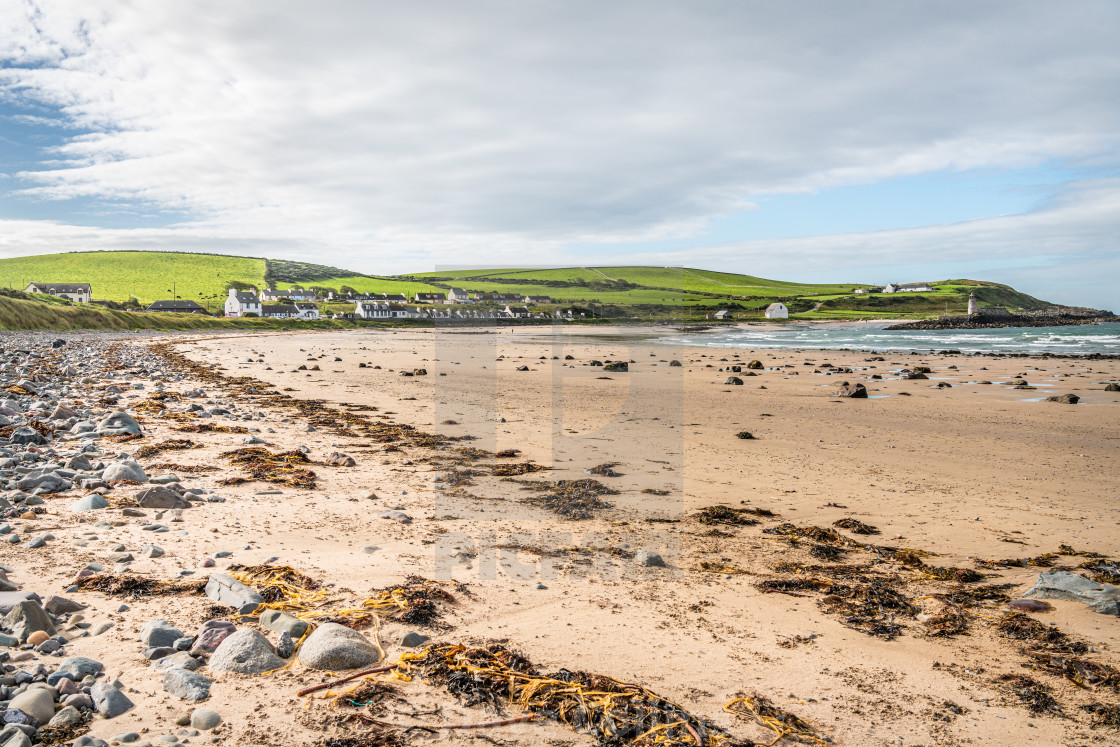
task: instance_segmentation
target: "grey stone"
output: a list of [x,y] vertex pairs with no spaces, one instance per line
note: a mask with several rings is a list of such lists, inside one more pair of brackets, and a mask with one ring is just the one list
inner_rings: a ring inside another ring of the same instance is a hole
[[646,567],[666,567],[666,563],[660,555],[652,551],[644,550],[637,553],[634,558],[635,562]]
[[289,658],[295,653],[295,642],[292,637],[288,632],[284,631],[279,634],[275,648],[277,655],[285,660]]
[[47,726],[54,727],[65,726],[79,724],[82,720],[82,715],[77,709],[71,706],[66,706],[53,715],[49,721]]
[[258,674],[276,669],[283,666],[285,662],[276,656],[268,640],[259,632],[248,629],[241,629],[226,637],[214,652],[209,662],[209,669],[214,672],[233,672],[245,674]]
[[868,394],[865,386],[860,383],[851,384],[845,381],[837,391],[836,396],[850,398],[867,398]]
[[102,480],[107,483],[113,483],[127,480],[142,483],[147,481],[147,476],[141,465],[134,461],[129,460],[111,463],[102,474]]
[[279,632],[286,632],[295,639],[301,638],[308,629],[309,624],[285,612],[277,610],[266,610],[260,616],[260,624],[268,629]]
[[138,490],[134,497],[138,505],[143,508],[156,509],[178,509],[189,508],[191,504],[181,494],[170,488],[160,485],[156,485]]
[[1089,605],[1089,609],[1097,613],[1120,616],[1120,586],[1095,582],[1076,573],[1065,571],[1053,571],[1039,574],[1036,584],[1025,593],[1024,597],[1040,599],[1056,599],[1076,601]]
[[173,647],[174,642],[179,638],[183,637],[183,632],[163,620],[155,620],[145,623],[140,629],[140,640],[147,647]]
[[22,711],[32,717],[37,725],[46,725],[54,715],[54,700],[50,691],[44,688],[34,688],[26,691],[14,697],[8,705],[8,709],[16,709]]
[[125,412],[121,411],[117,411],[107,416],[97,423],[96,432],[100,435],[122,435],[129,434],[138,435],[142,433],[140,426],[132,416]]
[[105,498],[98,494],[94,493],[86,496],[71,504],[70,509],[73,512],[82,512],[108,508],[110,504]]
[[324,623],[307,637],[299,651],[299,662],[308,668],[323,670],[347,670],[368,666],[378,661],[381,655],[377,647],[359,632],[336,623]]
[[160,659],[156,665],[157,669],[164,670],[173,668],[177,668],[192,671],[196,670],[202,665],[202,661],[186,651],[179,651],[179,652]]
[[418,647],[430,641],[429,637],[423,634],[413,631],[412,631],[405,634],[400,640],[400,646],[412,648]]
[[64,659],[59,666],[59,668],[72,673],[76,677],[83,677],[87,675],[95,675],[103,671],[103,666],[100,662],[84,657],[77,656]]
[[225,574],[216,573],[211,575],[205,589],[207,596],[216,601],[233,607],[243,614],[253,613],[264,600],[260,593]]
[[142,555],[148,558],[161,558],[165,553],[164,549],[158,546],[152,545],[147,545],[141,551]]
[[32,747],[32,743],[29,737],[23,732],[18,729],[15,725],[11,725],[11,728],[5,727],[4,731],[0,733],[0,747]]
[[214,728],[220,724],[222,720],[220,714],[210,709],[201,708],[196,710],[191,714],[190,725],[192,728],[204,731],[208,731]]
[[123,693],[110,684],[100,682],[93,685],[90,693],[96,709],[101,716],[107,719],[115,718],[134,707],[132,701]]
[[5,629],[22,642],[25,642],[30,634],[37,631],[44,631],[49,636],[53,636],[57,632],[48,615],[37,601],[28,600],[17,603],[0,621]]
[[379,518],[392,520],[404,524],[410,524],[412,521],[411,517],[405,512],[398,510],[389,510],[379,513]]
[[191,702],[197,702],[205,699],[209,696],[212,683],[210,679],[196,672],[177,668],[170,668],[164,676],[162,683],[163,689],[167,692]]
[[1047,397],[1045,401],[1067,404],[1078,404],[1080,398],[1077,394],[1065,394]]

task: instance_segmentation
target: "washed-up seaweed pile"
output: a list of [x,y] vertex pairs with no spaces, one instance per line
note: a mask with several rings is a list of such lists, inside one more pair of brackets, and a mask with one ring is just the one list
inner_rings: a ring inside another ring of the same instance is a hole
[[1025,705],[1029,712],[1036,715],[1041,715],[1045,714],[1063,716],[1063,709],[1056,699],[1050,694],[1051,688],[1025,675],[1013,674],[1008,674],[1000,677],[997,681],[1002,684]]
[[120,595],[137,598],[151,596],[203,594],[207,580],[193,581],[166,581],[129,573],[124,573],[119,575],[99,574],[76,579],[73,584],[83,591],[98,591],[114,595]]
[[441,475],[441,480],[444,485],[452,488],[465,487],[474,485],[472,478],[478,475],[485,474],[480,471],[471,469],[451,469]]
[[563,517],[574,520],[583,520],[592,518],[597,510],[611,508],[612,504],[600,499],[600,495],[614,495],[619,493],[595,479],[587,478],[578,480],[540,481],[516,480],[511,478],[513,482],[523,484],[523,490],[534,491],[541,494],[525,499],[525,503],[545,508]]
[[223,456],[230,462],[239,466],[255,480],[313,490],[316,484],[317,477],[315,473],[301,465],[317,464],[300,451],[275,453],[260,447],[248,447],[224,453]]
[[215,433],[238,434],[246,434],[249,432],[247,428],[240,426],[232,426],[218,425],[207,422],[202,422],[178,426],[172,429],[178,432],[195,433]]
[[506,704],[542,720],[555,721],[594,738],[604,747],[659,745],[666,747],[754,747],[750,740],[735,741],[728,732],[706,720],[693,715],[680,706],[636,684],[624,683],[606,676],[564,670],[552,675],[541,674],[527,659],[497,644],[484,648],[468,648],[461,645],[437,644],[417,653],[404,653],[396,669],[400,677],[420,676],[427,682],[443,687],[466,706],[484,705],[500,713]]
[[623,475],[612,468],[619,465],[619,462],[607,462],[595,466],[585,470],[586,473],[598,476],[613,477],[619,477]]
[[134,456],[139,459],[143,459],[152,457],[164,451],[171,451],[186,450],[200,448],[198,444],[188,439],[170,439],[158,444],[153,444],[144,446],[137,450]]
[[149,469],[153,470],[178,473],[183,474],[200,474],[220,471],[221,468],[210,465],[188,465],[166,462],[162,462],[149,465]]
[[852,533],[864,535],[875,535],[880,534],[880,530],[873,526],[869,525],[851,517],[847,517],[833,522],[833,526],[851,531]]
[[488,469],[492,475],[503,477],[509,477],[547,470],[550,468],[531,462],[501,464],[483,465]]
[[763,533],[792,537],[797,537],[811,539],[817,542],[835,544],[852,543],[852,541],[845,538],[834,530],[815,526],[800,527],[790,523],[784,523],[777,526],[763,529]]
[[1054,566],[1054,561],[1058,558],[1058,554],[1054,553],[1046,553],[1039,556],[1031,558],[1014,558],[998,560],[984,559],[977,558],[973,559],[973,563],[985,569],[992,569],[1018,567],[1040,567],[1049,568]]
[[792,713],[775,706],[769,699],[757,692],[750,696],[741,694],[725,705],[725,710],[743,718],[752,719],[761,725],[773,731],[777,735],[771,746],[786,737],[790,737],[796,741],[809,744],[824,745],[831,741],[814,725]]
[[322,605],[326,600],[327,595],[321,583],[289,566],[263,565],[250,566],[232,565],[229,569],[231,576],[242,583],[256,588],[264,599],[263,608],[290,611],[305,611]]
[[719,505],[713,505],[701,509],[695,517],[699,523],[710,525],[720,524],[729,525],[748,526],[760,524],[758,517],[776,517],[777,515],[770,510],[750,507],[746,508],[735,508]]

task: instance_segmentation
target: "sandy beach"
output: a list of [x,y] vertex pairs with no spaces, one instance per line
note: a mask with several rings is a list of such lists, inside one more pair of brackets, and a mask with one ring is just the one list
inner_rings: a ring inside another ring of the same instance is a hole
[[[1078,568],[1087,559],[1058,550],[1116,553],[1120,394],[1103,389],[1120,378],[1119,361],[691,348],[661,344],[649,330],[585,330],[542,327],[176,337],[160,353],[174,366],[201,365],[169,390],[205,389],[206,399],[231,413],[208,422],[244,427],[275,452],[306,447],[317,479],[313,488],[220,481],[242,473],[221,455],[244,446],[244,433],[191,433],[197,448],[158,454],[141,463],[221,468],[179,477],[226,499],[182,512],[180,533],[160,535],[164,558],[136,558],[131,570],[165,580],[222,550],[215,566],[290,565],[353,604],[414,575],[445,583],[452,598],[427,628],[384,618],[376,634],[390,664],[412,649],[398,644],[407,631],[470,647],[500,642],[548,672],[583,670],[642,685],[743,740],[770,742],[775,733],[723,709],[738,694],[758,694],[810,723],[833,743],[851,745],[1108,744],[1116,729],[1094,725],[1089,703],[1117,704],[1115,688],[1085,689],[1039,665],[1031,641],[1009,637],[998,624],[1043,571]],[[295,691],[330,677],[297,664],[267,675],[215,677],[207,706],[222,713],[223,725],[201,738],[228,745],[350,744],[368,728]],[[123,615],[114,595],[83,593],[87,619],[117,621],[114,630],[70,644],[79,655],[98,653],[112,675],[128,682],[136,709],[111,721],[93,720],[90,733],[105,739],[130,729],[162,734],[183,710],[136,654],[139,625],[157,617],[191,630],[216,613],[206,597],[167,596],[130,599]],[[120,543],[131,550],[147,540],[136,521],[92,533],[84,517],[50,505],[50,513],[30,522],[65,540],[94,536],[83,548],[40,549],[35,574],[57,594],[82,566]],[[1078,601],[1051,600],[1052,610],[1031,617],[1089,645],[1088,659],[1116,667],[1120,617],[1092,612]],[[499,717],[481,706],[467,707],[438,686],[394,680],[406,702],[377,717],[390,724],[483,722]],[[596,744],[561,725],[543,721],[472,731],[410,732],[407,743]],[[249,378],[293,398],[361,417],[386,433],[402,425],[439,438],[423,441],[407,428],[396,442],[321,424],[308,430],[306,415],[243,394]],[[590,479],[611,490],[577,504],[547,500],[546,484]],[[120,446],[125,452],[185,435],[172,429],[196,420],[144,417],[145,438]],[[907,609],[852,607],[868,585],[903,595]],[[1050,693],[1063,713],[1029,711],[1023,676]],[[20,547],[4,544],[0,561],[31,574]],[[834,396],[843,382],[865,384],[867,400]],[[334,451],[353,457],[355,466],[324,466]],[[928,366],[928,379],[905,379],[898,372]],[[1081,398],[1077,406],[1044,401],[1067,392]],[[665,566],[641,564],[642,550],[659,554]],[[591,362],[627,361],[627,371],[610,371]],[[963,591],[980,587],[1000,592],[971,599]],[[380,516],[404,511],[410,524]],[[984,575],[964,583],[964,569]]]

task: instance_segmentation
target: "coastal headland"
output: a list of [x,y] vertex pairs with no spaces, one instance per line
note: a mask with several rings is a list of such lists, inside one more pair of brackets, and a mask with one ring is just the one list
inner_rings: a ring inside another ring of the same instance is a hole
[[[76,707],[75,733],[140,745],[165,735],[226,745],[514,743],[597,744],[603,731],[551,708],[571,692],[614,693],[632,707],[629,717],[594,704],[588,713],[658,728],[666,744],[768,744],[776,735],[844,744],[1092,744],[1116,737],[1120,618],[1073,598],[1046,598],[1047,612],[1011,608],[1047,574],[1075,573],[1091,585],[1116,580],[1115,438],[1120,407],[1120,360],[685,347],[661,344],[658,331],[544,326],[172,335],[8,334],[2,340],[7,534],[0,555],[12,593],[38,593],[57,642],[8,647],[9,710],[42,672],[44,683],[75,656],[95,661],[101,673],[69,679],[102,699]],[[387,671],[301,697],[296,692],[348,673],[347,660],[318,657],[335,621],[358,630],[355,660]],[[275,666],[230,670],[228,639]],[[215,573],[261,592],[261,601],[216,590]],[[130,706],[105,718],[106,686],[127,699]],[[469,659],[478,671],[470,688],[452,685]],[[164,506],[143,492],[158,488],[179,496]],[[184,639],[158,641],[157,620]],[[530,682],[542,701],[518,700]],[[859,384],[866,398],[837,397]]]

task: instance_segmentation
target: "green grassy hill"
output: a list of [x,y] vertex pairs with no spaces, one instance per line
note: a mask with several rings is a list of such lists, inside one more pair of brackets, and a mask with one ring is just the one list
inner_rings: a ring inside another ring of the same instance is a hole
[[861,293],[872,286],[857,284],[808,284],[766,279],[755,276],[679,267],[576,267],[543,269],[509,268],[432,272],[400,276],[375,276],[320,264],[203,254],[122,251],[71,253],[0,259],[0,286],[19,290],[31,282],[90,282],[95,300],[126,302],[132,296],[144,304],[172,298],[172,288],[180,298],[196,301],[217,311],[230,285],[281,289],[292,287],[383,293],[439,292],[454,287],[473,292],[492,291],[552,297],[556,303],[590,309],[598,316],[656,316],[698,318],[719,308],[730,308],[739,318],[758,316],[769,303],[780,300],[802,319],[931,317],[941,313],[963,313],[970,292],[975,292],[982,305],[1031,310],[1051,306],[1045,302],[996,283],[958,279],[933,283],[935,292],[893,294]]

